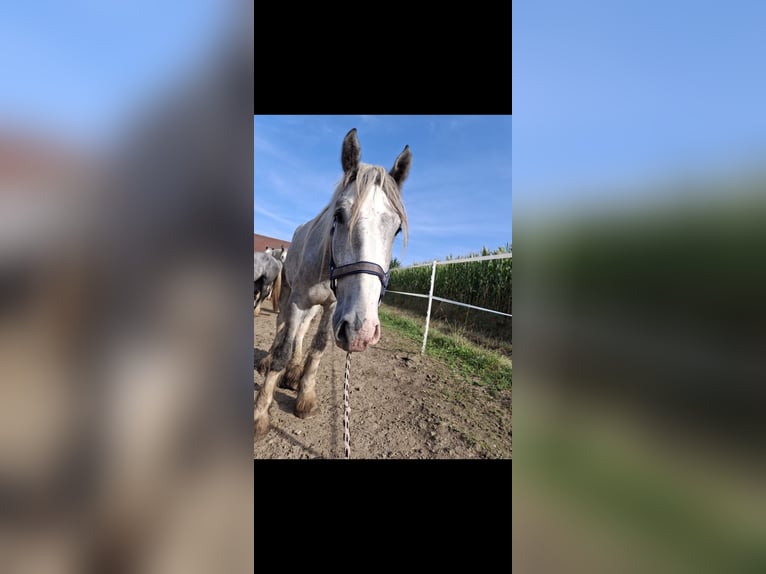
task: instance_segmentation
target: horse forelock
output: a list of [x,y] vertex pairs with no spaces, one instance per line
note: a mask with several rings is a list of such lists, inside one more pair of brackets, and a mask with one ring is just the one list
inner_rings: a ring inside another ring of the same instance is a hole
[[406,212],[401,197],[401,191],[398,185],[383,167],[365,164],[360,164],[359,169],[354,173],[346,174],[339,185],[340,191],[336,190],[335,198],[342,194],[344,189],[355,180],[356,199],[353,205],[348,228],[352,229],[359,216],[361,206],[368,195],[376,186],[380,188],[389,200],[395,212],[402,220],[403,241],[406,245],[407,235],[407,221]]
[[[358,169],[345,174],[337,185],[330,201],[314,219],[307,223],[306,238],[317,230],[322,240],[321,248],[322,254],[321,269],[329,267],[329,252],[331,240],[331,231],[336,207],[346,197],[349,186],[353,186],[354,200],[350,215],[349,226],[350,231],[358,219],[365,199],[376,188],[381,189],[388,199],[401,221],[403,236],[403,245],[406,246],[408,234],[408,221],[399,186],[383,167],[361,163]],[[301,247],[301,260],[309,242],[305,242]]]

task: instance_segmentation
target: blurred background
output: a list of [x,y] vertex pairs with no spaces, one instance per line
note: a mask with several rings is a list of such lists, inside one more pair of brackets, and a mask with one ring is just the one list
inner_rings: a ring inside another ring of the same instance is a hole
[[735,1],[723,5],[653,1],[638,3],[513,2],[513,88],[514,122],[513,171],[515,250],[513,548],[514,572],[766,572],[766,508],[764,463],[766,326],[763,301],[766,192],[766,77],[759,72],[766,42],[762,30],[766,8],[756,3]]
[[[251,570],[253,559],[252,449],[249,396],[252,378],[249,265],[252,218],[252,4],[218,2],[73,2],[6,5],[0,22],[0,218],[0,572],[223,572]],[[764,371],[763,236],[766,145],[763,6],[737,0],[721,5],[651,1],[640,3],[514,2],[512,25],[515,305],[513,565],[518,572],[763,572],[766,568],[766,520],[764,488]]]
[[252,572],[253,535],[252,434],[249,400],[252,382],[249,268],[252,220],[252,6],[242,2],[100,2],[78,1],[5,5],[0,23],[0,66],[4,77],[0,91],[0,573],[151,572]]

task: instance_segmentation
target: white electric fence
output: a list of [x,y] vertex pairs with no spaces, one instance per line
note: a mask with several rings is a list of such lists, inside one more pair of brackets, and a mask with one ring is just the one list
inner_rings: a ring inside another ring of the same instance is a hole
[[430,287],[428,295],[387,290],[388,293],[394,293],[407,296],[427,298],[428,302],[423,342],[421,350],[421,354],[425,354],[432,304],[432,300],[436,300],[442,302],[509,317],[513,315],[464,303],[447,299],[433,295],[436,267],[438,265],[458,263],[466,263],[497,259],[513,258],[511,253],[504,253],[502,254],[452,260],[440,261],[435,260],[431,263],[412,265],[402,269],[421,267],[428,265],[432,265],[432,269]]

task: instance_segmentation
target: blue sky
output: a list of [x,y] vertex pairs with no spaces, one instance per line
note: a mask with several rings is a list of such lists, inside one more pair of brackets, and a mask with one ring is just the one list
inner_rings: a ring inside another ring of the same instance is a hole
[[65,138],[83,144],[96,145],[109,139],[128,121],[135,108],[173,82],[175,76],[200,67],[206,55],[213,53],[212,46],[220,42],[231,12],[221,0],[164,0],[160,2],[145,0],[71,0],[65,1],[43,0],[39,2],[4,2],[0,23],[0,126],[41,130],[45,133],[63,134]]
[[[527,1],[512,4],[513,202],[515,216],[523,221],[537,211],[549,212],[648,202],[665,197],[665,183],[766,165],[766,76],[764,72],[766,3],[737,0],[724,3],[675,2]],[[33,127],[92,145],[112,138],[130,119],[131,113],[185,70],[194,72],[222,37],[236,4],[214,0],[126,1],[74,0],[68,1],[6,2],[0,20],[0,126]],[[433,117],[361,119],[357,123],[366,160],[388,164],[406,142],[413,147],[415,164],[404,194],[413,222],[412,240],[404,260],[426,259],[511,241],[510,125],[476,116],[453,118]],[[348,127],[344,117],[306,120],[299,130],[300,118],[256,118],[256,175],[273,173],[272,182],[254,180],[265,193],[298,194],[285,207],[269,198],[255,215],[264,232],[291,235],[287,227],[312,215],[325,201],[308,195],[306,189],[329,194],[337,177],[340,139]],[[274,182],[290,180],[309,185],[289,191],[273,187]],[[279,172],[288,164],[294,159],[291,172]],[[282,159],[269,155],[269,151],[286,154]]]
[[555,213],[597,209],[604,205],[628,206],[651,203],[668,197],[667,183],[704,180],[717,173],[738,173],[766,164],[766,76],[764,72],[766,3],[735,1],[719,3],[648,1],[643,2],[565,1],[513,2],[512,27],[512,70],[514,129],[514,205],[516,216],[523,220],[537,212]]
[[409,145],[413,155],[411,172],[403,187],[403,196],[410,226],[409,243],[402,254],[401,238],[397,238],[393,253],[404,265],[478,251],[484,246],[493,249],[512,242],[512,179],[511,174],[512,116],[254,116],[254,232],[289,241],[298,225],[315,217],[329,201],[342,172],[340,158],[342,141],[347,131],[356,126],[362,151],[362,161],[390,168],[405,145]]

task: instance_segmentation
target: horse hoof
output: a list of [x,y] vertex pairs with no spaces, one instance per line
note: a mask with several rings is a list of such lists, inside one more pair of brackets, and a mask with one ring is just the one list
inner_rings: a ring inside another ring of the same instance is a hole
[[304,419],[318,414],[319,410],[317,399],[299,399],[296,403],[293,414],[299,418]]
[[268,416],[264,416],[260,418],[254,420],[254,441],[257,442],[263,439],[268,433],[270,425]]
[[271,361],[271,357],[268,355],[261,359],[258,365],[257,369],[259,374],[264,375],[270,368]]
[[297,391],[299,387],[299,381],[294,380],[290,380],[287,376],[283,376],[280,380],[278,384],[280,388],[286,389],[294,391]]
[[295,390],[299,389],[299,385],[302,374],[302,368],[300,364],[295,364],[288,367],[280,384],[281,387]]

